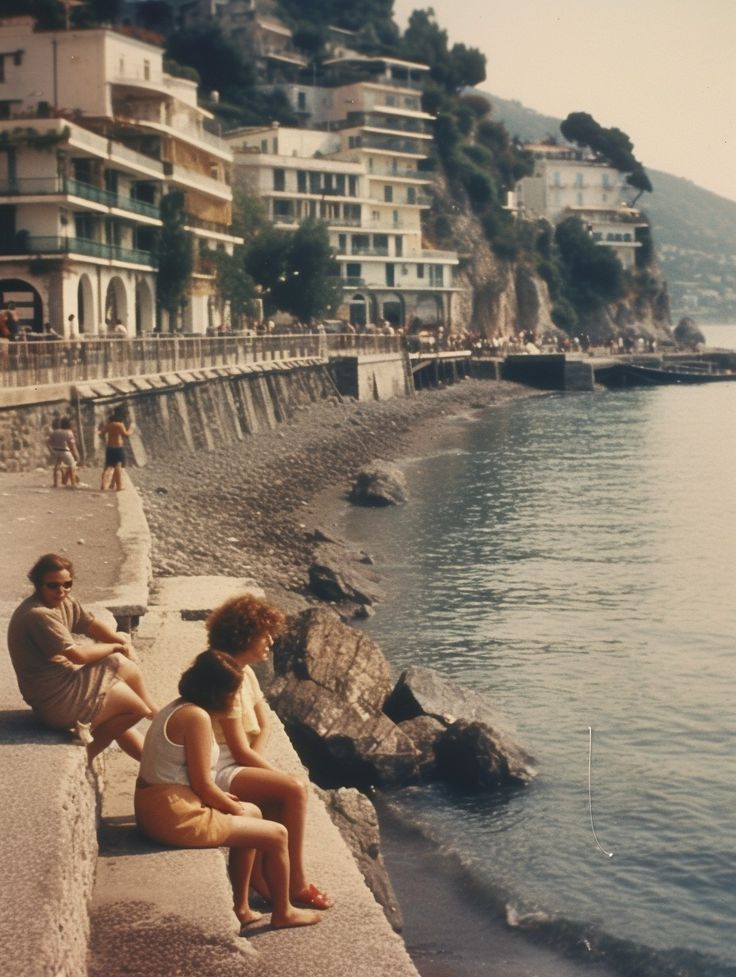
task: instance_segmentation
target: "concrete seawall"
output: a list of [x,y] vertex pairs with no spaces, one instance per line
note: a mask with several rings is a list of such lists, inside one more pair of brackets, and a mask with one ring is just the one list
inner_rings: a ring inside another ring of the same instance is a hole
[[[240,937],[231,908],[224,862],[219,851],[190,852],[156,848],[139,838],[132,823],[132,793],[135,765],[114,749],[105,754],[104,787],[87,770],[84,751],[66,735],[38,729],[18,693],[8,659],[3,657],[3,711],[0,715],[0,769],[8,798],[2,812],[4,843],[0,864],[4,882],[0,910],[0,950],[7,972],[29,977],[162,977],[175,973],[189,977],[300,977],[350,974],[361,977],[418,977],[408,954],[365,885],[346,846],[316,795],[310,796],[306,858],[311,877],[335,895],[336,905],[318,926],[299,931],[272,931],[257,925]],[[149,607],[149,536],[140,502],[132,486],[118,494],[49,489],[47,472],[0,476],[0,489],[13,515],[11,565],[1,572],[12,582],[4,590],[13,600],[0,605],[3,629],[14,607],[27,592],[23,574],[40,553],[54,548],[74,558],[80,598],[88,605],[90,596],[126,621],[141,617],[140,642],[144,670],[160,702],[173,697],[179,672],[204,643],[202,622],[182,619],[182,609],[201,613],[245,582],[219,578],[170,578],[155,584],[154,607]],[[303,776],[302,766],[276,718],[268,752],[279,766]],[[102,858],[98,858],[97,828],[101,801],[104,805]],[[90,924],[88,905],[94,887],[91,954],[87,955]]]

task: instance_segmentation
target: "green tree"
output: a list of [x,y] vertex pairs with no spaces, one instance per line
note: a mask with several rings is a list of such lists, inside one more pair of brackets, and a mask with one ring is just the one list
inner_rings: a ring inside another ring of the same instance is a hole
[[259,234],[247,248],[245,267],[256,283],[261,286],[265,309],[269,313],[281,310],[296,316],[303,321],[323,316],[339,304],[341,293],[338,276],[339,270],[330,247],[327,228],[324,224],[308,219],[294,232],[271,227]]
[[610,248],[598,245],[593,241],[578,217],[570,217],[561,222],[556,229],[555,238],[563,269],[566,274],[568,297],[578,312],[590,311],[621,298],[625,290],[625,280],[621,263]]
[[633,151],[633,144],[628,135],[616,127],[604,128],[587,112],[573,112],[560,124],[560,130],[564,138],[581,146],[587,147],[607,161],[620,172],[628,174],[627,183],[642,192],[652,192],[652,185],[642,165],[635,157]]
[[157,289],[157,304],[169,314],[170,329],[175,330],[179,313],[184,304],[194,266],[192,239],[190,233],[185,230],[186,217],[184,195],[179,191],[172,191],[161,198],[160,211],[162,225],[158,237],[156,251],[158,262]]

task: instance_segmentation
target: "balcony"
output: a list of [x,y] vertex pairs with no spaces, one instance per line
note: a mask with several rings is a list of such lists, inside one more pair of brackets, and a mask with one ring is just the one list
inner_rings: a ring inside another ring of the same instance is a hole
[[389,152],[396,152],[426,158],[425,147],[417,140],[396,138],[389,136],[368,135],[363,136],[361,145],[355,148],[371,149]]
[[71,178],[55,177],[39,177],[0,181],[0,196],[31,196],[64,195],[79,197],[109,207],[130,211],[158,219],[160,215],[158,206],[129,196],[120,196],[112,192],[85,182]]
[[11,245],[0,249],[0,253],[8,255],[68,255],[73,254],[132,264],[145,265],[152,268],[156,266],[155,256],[150,252],[78,237],[33,236],[20,231]]

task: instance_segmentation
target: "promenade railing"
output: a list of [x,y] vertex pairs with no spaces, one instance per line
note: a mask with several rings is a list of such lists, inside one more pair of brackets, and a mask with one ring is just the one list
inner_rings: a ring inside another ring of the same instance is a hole
[[185,336],[166,335],[131,338],[90,338],[43,340],[26,338],[0,344],[0,385],[4,387],[28,387],[177,372],[291,359],[317,358],[326,360],[331,354],[392,352],[401,350],[401,337],[359,334],[300,334],[267,335]]

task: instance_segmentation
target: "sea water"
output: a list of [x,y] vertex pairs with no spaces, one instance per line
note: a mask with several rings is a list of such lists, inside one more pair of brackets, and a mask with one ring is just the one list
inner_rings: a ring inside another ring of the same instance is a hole
[[[397,670],[412,664],[426,665],[483,694],[517,724],[519,740],[538,760],[539,776],[531,786],[492,796],[465,794],[438,785],[404,790],[384,798],[396,816],[461,863],[474,892],[498,918],[525,924],[529,933],[578,961],[586,957],[623,975],[725,977],[736,972],[736,383],[535,397],[458,420],[433,456],[405,462],[411,497],[408,505],[388,510],[352,510],[346,514],[348,536],[369,543],[388,594],[367,628]],[[736,327],[720,327],[707,337],[716,345],[736,347]],[[489,972],[480,958],[461,971],[473,977]],[[417,963],[435,952],[425,931]]]

